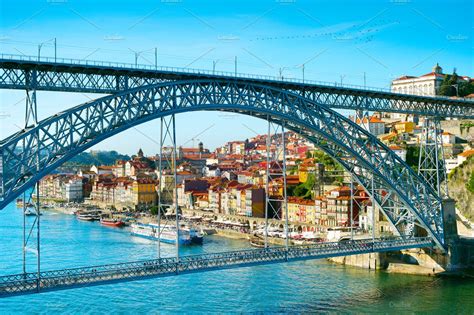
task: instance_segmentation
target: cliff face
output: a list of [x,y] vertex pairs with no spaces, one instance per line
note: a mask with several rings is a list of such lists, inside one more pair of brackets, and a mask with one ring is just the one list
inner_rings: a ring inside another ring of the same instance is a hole
[[469,191],[467,186],[474,171],[474,157],[471,157],[461,165],[452,171],[449,175],[448,185],[449,193],[450,197],[456,200],[456,206],[460,211],[463,215],[472,221],[474,220],[474,192]]

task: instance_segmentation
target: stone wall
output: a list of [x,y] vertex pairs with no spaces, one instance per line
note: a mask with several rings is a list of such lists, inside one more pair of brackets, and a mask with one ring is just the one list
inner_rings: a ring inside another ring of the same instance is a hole
[[461,138],[465,139],[470,142],[474,142],[474,126],[472,127],[465,127],[461,128],[461,125],[467,125],[471,124],[474,125],[474,120],[448,120],[444,121],[441,121],[441,126],[444,131],[449,132]]

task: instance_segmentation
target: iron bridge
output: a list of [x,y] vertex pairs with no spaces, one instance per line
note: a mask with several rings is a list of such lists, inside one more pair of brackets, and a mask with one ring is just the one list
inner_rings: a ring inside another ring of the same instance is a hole
[[324,243],[309,245],[292,246],[287,249],[283,247],[276,247],[194,255],[147,260],[134,262],[94,266],[80,268],[43,271],[39,273],[29,273],[4,276],[0,276],[0,297],[74,288],[115,282],[135,280],[156,277],[170,276],[189,273],[276,263],[327,258],[350,255],[389,251],[395,251],[413,248],[432,247],[432,239],[424,237],[406,240],[400,239],[385,240],[381,239],[371,240],[357,240],[347,243]]
[[[35,186],[39,190],[39,180],[79,153],[106,139],[137,125],[156,119],[161,119],[161,148],[167,135],[173,143],[173,155],[176,159],[175,115],[195,111],[225,111],[257,117],[280,126],[283,134],[285,129],[293,131],[306,138],[338,162],[352,175],[351,182],[361,185],[370,197],[372,204],[384,214],[399,238],[391,240],[376,239],[341,243],[327,243],[304,246],[290,246],[287,234],[285,247],[268,247],[260,249],[180,257],[178,245],[176,257],[137,262],[71,269],[46,271],[40,270],[40,200],[36,199],[37,261],[37,272],[26,272],[25,250],[28,239],[24,239],[23,254],[24,273],[0,277],[0,295],[21,294],[117,281],[287,261],[323,258],[357,254],[436,246],[443,252],[447,248],[443,215],[443,198],[438,187],[443,178],[434,174],[441,168],[435,158],[436,169],[427,176],[415,172],[396,154],[371,133],[339,113],[337,109],[364,111],[393,112],[424,116],[436,121],[449,117],[474,119],[474,103],[468,100],[398,94],[386,91],[261,76],[210,72],[200,70],[167,68],[150,68],[60,59],[37,58],[0,55],[0,89],[21,89],[26,91],[26,112],[24,129],[0,141],[0,209]],[[111,94],[65,110],[38,122],[36,91],[53,91],[99,93]],[[167,165],[173,165],[176,175],[176,160]],[[267,163],[270,155],[267,142]],[[176,210],[176,227],[179,220]],[[172,202],[177,205],[177,195]],[[167,134],[163,135],[163,125]]]

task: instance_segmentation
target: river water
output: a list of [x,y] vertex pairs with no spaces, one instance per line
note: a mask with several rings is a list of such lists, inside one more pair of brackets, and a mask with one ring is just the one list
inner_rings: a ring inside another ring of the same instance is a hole
[[[315,312],[400,313],[459,313],[474,314],[474,280],[439,278],[390,274],[370,271],[353,267],[345,267],[320,260],[313,261],[286,263],[207,272],[89,287],[0,299],[0,314],[32,313],[37,314],[64,313],[116,313],[123,314],[134,313],[206,313],[279,312],[288,313]],[[72,216],[46,210],[41,219],[42,234],[41,245],[42,270],[157,258],[157,242],[131,236],[126,229],[104,227],[97,223],[79,221]],[[11,204],[0,212],[0,274],[20,273],[22,269],[21,249],[22,235],[22,211]],[[248,242],[214,236],[206,237],[204,245],[182,248],[181,255],[248,248]],[[28,271],[34,271],[36,255],[28,253]],[[174,246],[162,244],[162,254],[174,255]]]

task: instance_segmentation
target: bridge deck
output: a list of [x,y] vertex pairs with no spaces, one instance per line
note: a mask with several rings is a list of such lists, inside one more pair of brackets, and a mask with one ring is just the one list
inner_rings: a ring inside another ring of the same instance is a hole
[[50,291],[115,282],[141,279],[153,277],[168,276],[186,273],[241,267],[264,264],[277,263],[288,261],[307,260],[376,252],[391,251],[413,248],[431,247],[433,244],[431,238],[416,238],[405,240],[400,239],[384,240],[380,239],[372,240],[360,240],[344,243],[322,243],[311,245],[292,246],[287,250],[283,247],[275,247],[264,249],[255,249],[185,256],[178,258],[165,258],[125,263],[57,270],[41,272],[39,278],[37,273],[33,272],[24,274],[0,276],[0,297]]
[[213,80],[236,81],[270,86],[294,92],[319,103],[323,103],[333,108],[403,113],[437,117],[455,117],[469,119],[474,118],[474,102],[468,99],[455,99],[437,96],[425,96],[394,93],[386,89],[373,88],[351,85],[343,85],[325,82],[238,73],[223,72],[184,68],[146,66],[94,61],[41,57],[39,61],[37,57],[0,54],[0,89],[33,89],[51,91],[56,91],[111,94],[145,85],[155,84],[166,81],[201,80]]

